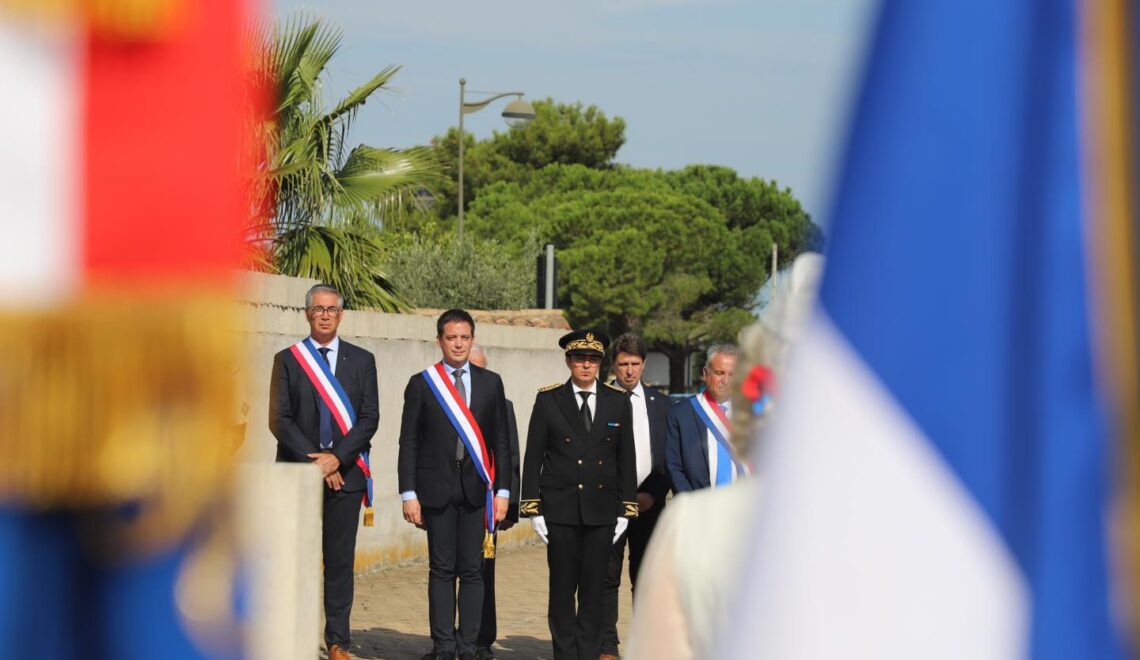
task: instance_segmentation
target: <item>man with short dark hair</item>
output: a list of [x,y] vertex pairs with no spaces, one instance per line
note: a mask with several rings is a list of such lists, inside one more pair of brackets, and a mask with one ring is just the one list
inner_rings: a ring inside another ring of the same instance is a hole
[[668,413],[665,454],[667,467],[674,491],[680,493],[699,489],[726,485],[747,473],[747,467],[737,456],[729,443],[731,430],[731,399],[733,375],[740,351],[734,345],[721,344],[709,348],[703,371],[704,391],[674,406]]
[[[502,380],[497,374],[472,364],[468,358],[475,335],[475,321],[465,310],[450,309],[439,316],[436,341],[442,353],[442,360],[410,378],[404,393],[404,403],[399,441],[398,478],[405,520],[427,531],[429,558],[429,620],[433,649],[423,660],[474,660],[483,604],[482,570],[484,557],[494,555],[492,532],[507,514],[510,483],[510,461],[506,402]],[[458,604],[458,631],[455,624]]]
[[669,484],[664,457],[666,422],[670,406],[669,398],[641,381],[647,355],[645,343],[638,335],[627,333],[616,338],[611,348],[611,356],[616,384],[629,394],[632,412],[632,421],[636,458],[638,516],[630,521],[628,529],[612,547],[605,586],[605,619],[602,632],[600,660],[617,660],[619,643],[617,628],[619,593],[627,539],[629,548],[629,578],[631,589],[635,589],[641,562],[657,520],[665,505]]
[[520,515],[530,517],[536,533],[548,545],[549,587],[548,616],[555,660],[598,660],[604,613],[604,584],[610,548],[637,514],[636,489],[636,465],[630,402],[622,389],[598,383],[597,377],[609,338],[597,331],[584,330],[565,334],[558,343],[565,351],[570,380],[539,389],[531,416],[524,462]]
[[271,379],[269,426],[277,441],[277,462],[312,462],[321,469],[325,480],[322,527],[324,578],[325,639],[330,660],[349,660],[350,617],[353,600],[353,571],[357,530],[362,501],[368,501],[369,468],[366,454],[378,425],[379,412],[376,363],[373,354],[338,338],[337,331],[343,316],[344,299],[334,287],[322,284],[312,287],[306,295],[306,316],[310,326],[310,337],[275,355]]

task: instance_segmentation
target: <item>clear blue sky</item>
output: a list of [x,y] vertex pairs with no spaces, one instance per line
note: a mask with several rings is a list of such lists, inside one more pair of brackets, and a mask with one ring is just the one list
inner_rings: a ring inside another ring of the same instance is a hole
[[[388,64],[403,65],[390,92],[364,108],[351,141],[396,147],[424,144],[458,122],[458,78],[466,77],[469,90],[524,90],[528,97],[597,105],[608,115],[626,119],[626,140],[617,160],[639,167],[677,168],[694,162],[731,166],[743,175],[773,179],[793,190],[817,221],[823,220],[835,151],[842,133],[875,0],[575,0],[568,2],[437,0],[270,0],[270,10],[277,18],[303,8],[337,22],[345,32],[341,51],[331,63],[330,94],[342,94]],[[465,127],[480,139],[504,128],[501,102],[465,118]]]

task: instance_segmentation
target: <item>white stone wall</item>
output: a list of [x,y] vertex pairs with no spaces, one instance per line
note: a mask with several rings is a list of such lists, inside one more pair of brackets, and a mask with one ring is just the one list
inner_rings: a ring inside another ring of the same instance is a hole
[[[380,567],[409,559],[426,557],[426,534],[403,521],[396,477],[397,442],[404,389],[410,377],[441,358],[435,342],[435,318],[349,310],[344,317],[339,333],[344,339],[375,353],[379,377],[380,425],[372,444],[371,465],[375,482],[375,527],[361,527],[357,545],[357,571]],[[303,314],[304,294],[316,281],[252,273],[248,273],[241,328],[247,342],[247,358],[238,375],[246,395],[240,415],[248,424],[241,457],[250,464],[268,464],[274,460],[276,444],[268,429],[268,390],[273,354],[308,335],[308,326]],[[566,331],[562,330],[487,324],[476,325],[476,341],[487,350],[488,367],[502,376],[508,398],[514,401],[522,448],[537,388],[569,377],[557,339]],[[532,541],[534,536],[527,524],[500,535],[500,546]]]

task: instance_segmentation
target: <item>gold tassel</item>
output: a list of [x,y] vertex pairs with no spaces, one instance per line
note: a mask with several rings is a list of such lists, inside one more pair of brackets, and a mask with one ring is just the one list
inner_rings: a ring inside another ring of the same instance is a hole
[[363,526],[368,527],[374,527],[374,509],[371,507],[366,507],[364,513]]
[[491,559],[495,558],[495,546],[494,535],[489,531],[485,533],[485,538],[483,546],[483,554],[484,558]]

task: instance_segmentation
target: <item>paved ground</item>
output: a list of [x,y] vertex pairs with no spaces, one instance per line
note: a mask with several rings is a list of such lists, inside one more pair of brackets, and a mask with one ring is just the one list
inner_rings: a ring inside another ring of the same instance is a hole
[[[353,642],[351,652],[354,658],[392,660],[417,659],[432,649],[427,620],[427,565],[422,563],[383,571],[356,579],[356,597],[353,614]],[[548,588],[548,575],[545,546],[536,544],[499,552],[496,569],[499,638],[496,648],[496,657],[506,660],[551,659],[551,645],[546,616]],[[620,604],[619,633],[623,638],[629,623],[631,600],[626,574],[623,578]]]

